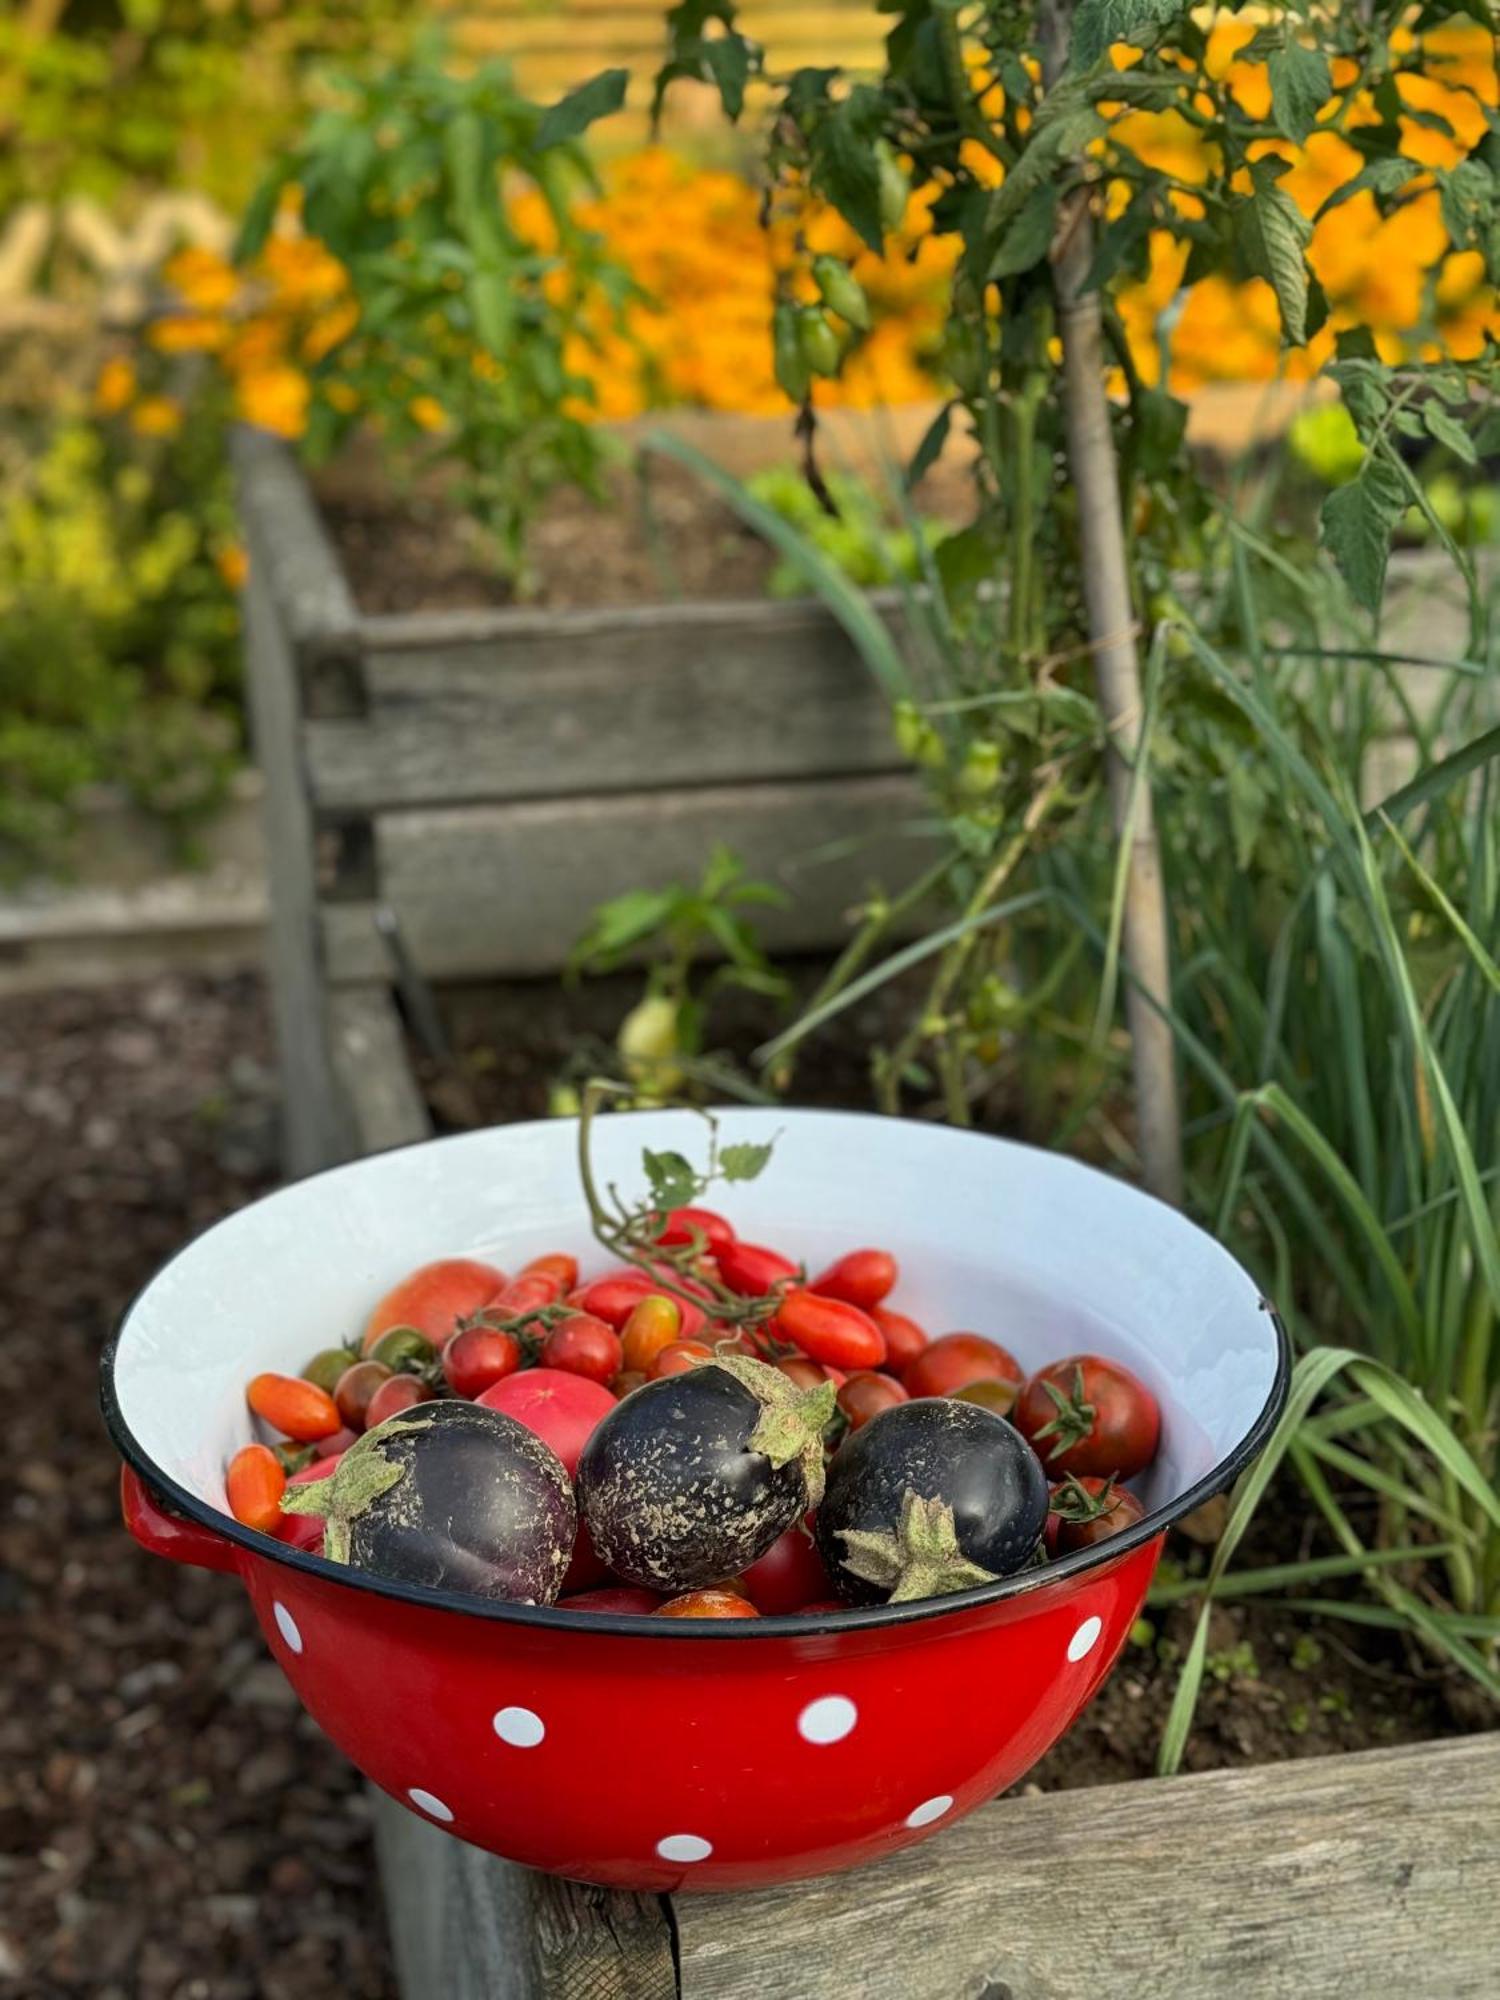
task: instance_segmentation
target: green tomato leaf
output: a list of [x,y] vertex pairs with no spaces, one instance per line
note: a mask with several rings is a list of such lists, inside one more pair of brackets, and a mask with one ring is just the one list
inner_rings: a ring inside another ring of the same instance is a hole
[[1439,404],[1431,403],[1422,408],[1422,418],[1427,432],[1432,438],[1452,451],[1463,463],[1472,466],[1478,463],[1478,456],[1473,439],[1458,420]]
[[1282,47],[1269,54],[1268,67],[1274,120],[1283,133],[1297,143],[1302,144],[1317,125],[1319,112],[1332,96],[1333,84],[1326,55],[1290,36]]
[[718,1156],[720,1173],[726,1182],[737,1183],[752,1181],[757,1178],[769,1162],[773,1151],[774,1141],[762,1143],[740,1142],[723,1147]]
[[1374,615],[1381,603],[1392,534],[1406,507],[1408,496],[1400,473],[1377,454],[1368,456],[1358,476],[1329,494],[1320,513],[1321,536],[1357,604]]
[[908,491],[916,486],[942,454],[950,432],[953,406],[949,403],[944,405],[927,429],[906,469],[905,482]]
[[1317,210],[1314,220],[1319,220],[1361,192],[1369,190],[1379,199],[1397,193],[1425,170],[1418,165],[1402,158],[1387,157],[1372,161],[1333,191]]
[[992,282],[1030,269],[1045,259],[1052,239],[1058,193],[1055,181],[1048,180],[1036,186],[1004,230],[996,246],[989,266],[988,277]]
[[1079,72],[1092,69],[1114,42],[1141,44],[1152,39],[1152,31],[1167,26],[1189,11],[1183,0],[1081,0],[1075,13],[1070,58],[1071,67]]
[[818,118],[811,135],[812,182],[871,249],[879,253],[883,244],[880,159],[875,147],[883,120],[883,101],[879,92],[870,85],[859,85],[842,101],[830,103]]
[[681,1154],[644,1149],[642,1157],[654,1207],[669,1209],[690,1204],[699,1187],[699,1179],[691,1165]]
[[601,72],[559,100],[545,111],[537,130],[536,145],[541,150],[578,138],[595,122],[618,111],[624,102],[629,73],[624,67]]
[[1253,193],[1236,211],[1237,241],[1249,270],[1269,281],[1277,299],[1285,343],[1300,347],[1307,338],[1309,275],[1304,253],[1312,235],[1312,225],[1280,186],[1271,161],[1259,160],[1250,165]]

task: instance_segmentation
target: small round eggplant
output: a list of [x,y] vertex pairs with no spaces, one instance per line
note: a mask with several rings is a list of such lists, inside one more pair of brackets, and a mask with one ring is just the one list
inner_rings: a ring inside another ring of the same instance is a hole
[[832,1384],[802,1391],[780,1372],[745,1356],[726,1355],[682,1373],[648,1382],[628,1396],[595,1430],[584,1449],[578,1471],[579,1503],[596,1551],[611,1570],[632,1585],[674,1595],[733,1577],[758,1559],[822,1494],[822,1430],[833,1410]]
[[324,1514],[326,1558],[406,1582],[514,1602],[551,1604],[559,1592],[573,1553],[578,1516],[570,1483],[556,1454],[526,1427],[497,1411],[460,1399],[412,1405],[365,1434],[344,1454],[332,1478],[287,1490],[285,1510]]
[[886,1410],[847,1438],[830,1465],[826,1494],[816,1520],[815,1539],[836,1589],[845,1602],[864,1605],[936,1596],[990,1582],[1019,1570],[1033,1557],[1043,1533],[1049,1502],[1047,1479],[1032,1448],[1005,1419],[970,1402],[920,1398]]

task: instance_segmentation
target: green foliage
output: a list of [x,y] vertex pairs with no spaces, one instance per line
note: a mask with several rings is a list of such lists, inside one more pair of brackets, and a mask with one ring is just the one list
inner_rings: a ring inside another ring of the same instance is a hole
[[239,730],[234,703],[237,655],[234,601],[216,560],[230,547],[230,502],[214,427],[189,425],[174,439],[141,441],[74,417],[58,423],[28,458],[0,481],[0,869],[11,872],[56,858],[78,788],[105,779],[123,784],[137,801],[164,820],[188,848],[194,828],[220,801],[237,758]]
[[[920,543],[935,543],[939,531],[934,523],[892,524],[868,483],[850,474],[830,473],[824,480],[826,500],[820,498],[804,476],[789,466],[776,466],[753,475],[747,483],[748,494],[793,528],[855,585],[867,588],[889,587],[900,581],[915,582],[921,573]],[[798,562],[783,555],[772,571],[767,586],[771,597],[786,598],[808,593],[810,586]]]
[[[458,468],[464,503],[492,530],[510,567],[522,565],[526,530],[546,494],[561,481],[595,489],[606,447],[585,419],[591,386],[569,366],[569,347],[616,331],[633,282],[573,216],[574,195],[595,185],[578,137],[623,98],[623,73],[611,71],[547,109],[520,95],[505,64],[491,62],[460,76],[445,63],[442,42],[428,38],[413,55],[366,77],[347,76],[256,194],[242,233],[240,254],[253,258],[270,230],[282,190],[300,188],[305,225],[346,269],[359,311],[358,328],[315,364],[314,380],[325,392],[315,405],[308,441],[314,451],[331,449],[358,411],[406,459],[441,458]],[[544,219],[523,227],[511,196],[520,185],[536,190]]]

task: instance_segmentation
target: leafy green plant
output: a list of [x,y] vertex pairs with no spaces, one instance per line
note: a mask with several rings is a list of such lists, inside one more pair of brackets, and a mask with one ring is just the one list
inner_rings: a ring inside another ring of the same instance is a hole
[[730,986],[782,1002],[789,989],[764,952],[750,913],[785,902],[780,890],[746,876],[744,865],[727,847],[715,845],[698,883],[630,891],[598,907],[570,959],[571,974],[614,972],[647,961],[645,992],[623,1020],[617,1036],[618,1058],[640,1101],[658,1101],[684,1089],[703,1068],[705,1029],[714,993]]
[[[850,473],[832,472],[824,475],[821,497],[806,477],[790,466],[774,466],[752,475],[746,483],[748,495],[793,527],[852,583],[870,589],[919,580],[922,566],[921,544],[931,547],[939,536],[935,524],[919,521],[909,527],[898,518],[894,523],[880,505],[877,493],[865,481]],[[806,594],[813,588],[797,561],[782,555],[768,577],[768,594],[781,599]]]
[[[266,243],[286,189],[299,190],[303,224],[346,270],[359,317],[312,367],[317,397],[307,438],[314,452],[330,449],[358,414],[408,463],[442,459],[458,469],[461,501],[492,531],[512,568],[522,564],[526,530],[542,498],[561,481],[595,488],[606,447],[586,417],[592,391],[570,360],[573,350],[619,330],[618,313],[632,294],[632,279],[573,218],[574,194],[596,186],[580,136],[623,100],[624,71],[607,72],[548,108],[523,97],[499,61],[457,75],[446,63],[442,41],[426,38],[413,55],[368,76],[338,79],[332,105],[318,114],[257,190],[241,230],[239,252],[249,259]],[[514,203],[501,198],[519,182],[537,190],[542,210],[535,229],[522,229]]]

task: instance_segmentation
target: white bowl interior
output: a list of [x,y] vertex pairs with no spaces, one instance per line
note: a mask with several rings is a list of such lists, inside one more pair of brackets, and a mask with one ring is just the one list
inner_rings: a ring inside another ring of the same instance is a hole
[[[1027,1368],[1087,1349],[1119,1359],[1143,1376],[1163,1405],[1163,1449],[1136,1489],[1153,1510],[1201,1480],[1245,1438],[1271,1395],[1278,1363],[1275,1328],[1252,1280],[1216,1242],[1177,1213],[1119,1181],[1057,1155],[937,1126],[835,1113],[730,1109],[719,1114],[722,1141],[777,1139],[772,1163],[759,1179],[711,1196],[745,1239],[770,1243],[815,1270],[844,1250],[873,1243],[893,1251],[903,1272],[892,1302],[936,1334],[963,1328],[1001,1340]],[[355,1335],[375,1301],[411,1268],[442,1255],[479,1255],[510,1271],[544,1250],[574,1250],[588,1274],[610,1262],[591,1240],[578,1180],[573,1120],[490,1129],[390,1152],[295,1183],[220,1222],[185,1248],[136,1299],[121,1330],[114,1384],[124,1422],[148,1458],[183,1487],[221,1509],[226,1460],[254,1435],[243,1387],[261,1369],[297,1373],[314,1351]],[[691,1112],[610,1115],[595,1126],[597,1177],[632,1197],[644,1190],[641,1148],[674,1149],[701,1160],[707,1132]]]

